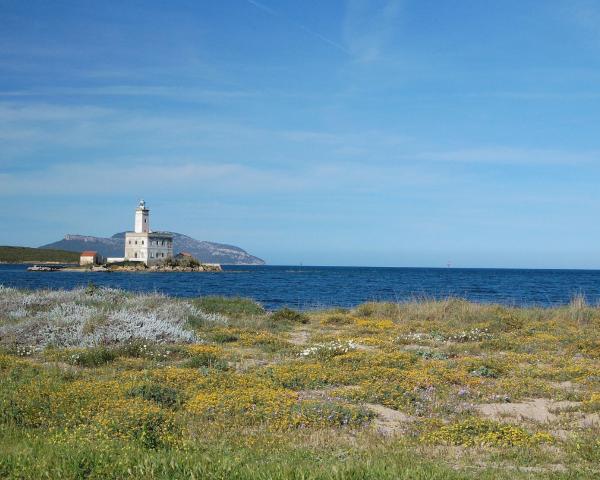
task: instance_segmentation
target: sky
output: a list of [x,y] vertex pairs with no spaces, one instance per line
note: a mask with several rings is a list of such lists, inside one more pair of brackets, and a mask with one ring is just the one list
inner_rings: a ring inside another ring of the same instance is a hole
[[237,245],[273,264],[466,267],[600,268],[600,0],[350,0],[304,1],[246,0],[42,1],[0,0],[0,244],[37,246],[58,240],[68,233],[105,236],[133,228],[133,212],[141,197],[149,204],[152,228],[180,232],[198,239]]

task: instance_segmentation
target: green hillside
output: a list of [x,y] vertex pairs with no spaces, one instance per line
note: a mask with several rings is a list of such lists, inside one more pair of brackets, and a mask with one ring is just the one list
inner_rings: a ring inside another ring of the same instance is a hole
[[0,263],[29,263],[46,262],[69,263],[79,263],[79,252],[71,252],[62,250],[48,249],[42,249],[25,247],[5,246],[0,246]]

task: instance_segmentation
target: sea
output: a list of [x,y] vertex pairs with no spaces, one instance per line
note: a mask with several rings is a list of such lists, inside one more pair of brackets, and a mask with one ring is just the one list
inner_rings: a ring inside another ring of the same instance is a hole
[[414,268],[287,266],[224,266],[224,271],[219,273],[204,273],[64,272],[27,272],[27,265],[3,264],[0,268],[0,285],[28,289],[71,289],[94,284],[100,287],[110,287],[136,292],[157,292],[176,297],[193,297],[213,295],[250,297],[271,310],[286,306],[299,309],[338,307],[352,307],[367,301],[390,301],[397,302],[458,297],[477,302],[496,303],[512,306],[554,306],[568,303],[576,296],[583,295],[590,304],[600,304],[600,270],[471,269],[451,268]]

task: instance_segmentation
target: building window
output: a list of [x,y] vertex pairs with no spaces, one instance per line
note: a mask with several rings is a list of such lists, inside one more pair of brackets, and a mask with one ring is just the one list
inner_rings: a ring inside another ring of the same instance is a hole
[[150,258],[154,258],[154,254],[151,252],[150,254]]
[[131,240],[128,241],[129,245],[131,245]]
[[144,245],[144,240],[143,241],[142,239],[141,244]]
[[137,239],[135,242],[136,246],[138,242],[137,243]]
[[135,251],[134,258],[138,258],[138,253],[136,252]]

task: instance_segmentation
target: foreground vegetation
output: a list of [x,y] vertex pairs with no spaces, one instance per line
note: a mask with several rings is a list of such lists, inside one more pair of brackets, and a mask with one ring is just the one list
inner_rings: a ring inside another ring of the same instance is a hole
[[79,253],[61,250],[32,248],[26,247],[4,246],[0,246],[0,263],[42,263],[46,262],[55,263],[79,263]]
[[284,309],[271,313],[247,299],[211,297],[183,300],[156,295],[136,295],[92,286],[81,290],[29,292],[0,288],[0,478],[209,478],[230,479],[281,478],[357,479],[370,478],[409,479],[598,478],[600,471],[600,310],[579,299],[564,307],[519,309],[469,303],[455,298],[436,302],[368,303],[351,310],[339,309],[305,312]]

